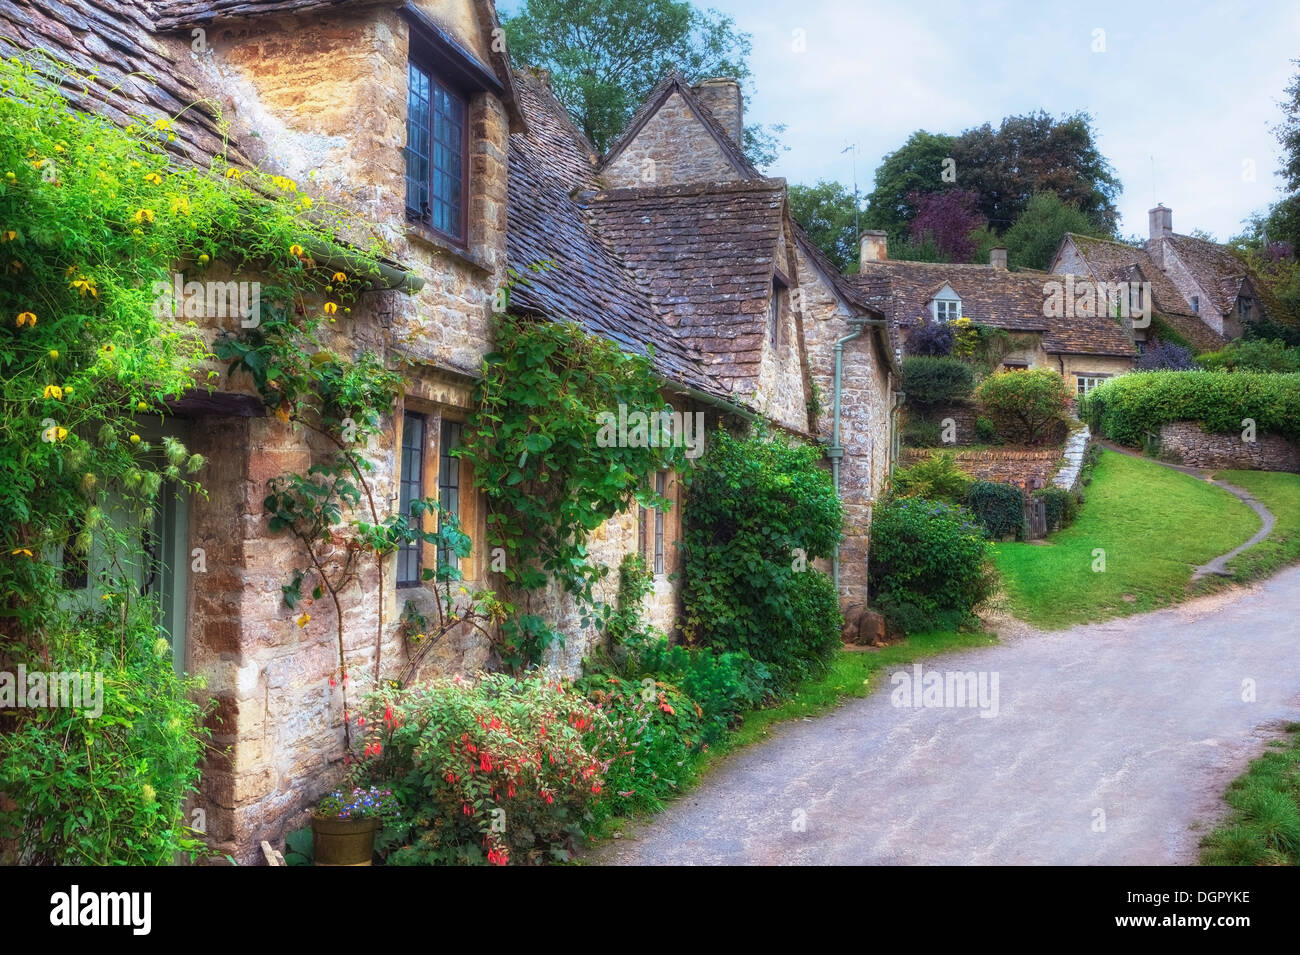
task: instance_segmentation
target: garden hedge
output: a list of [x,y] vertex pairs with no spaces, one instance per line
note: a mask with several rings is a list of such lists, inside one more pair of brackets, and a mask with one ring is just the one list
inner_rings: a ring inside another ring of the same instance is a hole
[[1213,371],[1159,371],[1128,374],[1105,381],[1080,401],[1080,414],[1096,432],[1124,445],[1141,446],[1145,432],[1158,433],[1162,425],[1180,421],[1196,421],[1209,433],[1241,432],[1244,418],[1254,419],[1256,434],[1272,433],[1300,439],[1300,374],[1280,374]]
[[927,410],[969,398],[975,389],[974,368],[960,359],[917,355],[905,358],[901,364],[903,389],[909,404]]

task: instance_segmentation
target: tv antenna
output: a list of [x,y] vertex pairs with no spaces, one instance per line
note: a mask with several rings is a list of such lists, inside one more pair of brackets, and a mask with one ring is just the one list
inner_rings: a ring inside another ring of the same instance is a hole
[[859,218],[860,209],[858,189],[856,174],[856,156],[858,152],[858,146],[855,142],[847,145],[841,150],[841,154],[852,152],[852,169],[855,223],[855,236],[860,238],[861,232]]

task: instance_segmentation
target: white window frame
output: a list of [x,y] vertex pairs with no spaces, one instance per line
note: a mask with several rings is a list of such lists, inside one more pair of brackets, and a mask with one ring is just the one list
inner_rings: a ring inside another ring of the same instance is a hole
[[1075,372],[1077,396],[1082,397],[1098,386],[1099,384],[1113,376],[1109,374]]
[[941,322],[951,322],[961,317],[962,308],[960,299],[945,298],[935,298],[933,302],[932,311],[935,320]]

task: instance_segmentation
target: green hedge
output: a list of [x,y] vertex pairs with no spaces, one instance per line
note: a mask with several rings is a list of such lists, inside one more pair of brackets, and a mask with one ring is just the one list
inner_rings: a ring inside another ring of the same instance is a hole
[[908,404],[924,410],[928,410],[969,398],[975,389],[974,370],[971,365],[959,359],[945,357],[913,356],[904,359],[901,365],[903,390],[907,397]]
[[1048,533],[1067,527],[1074,522],[1078,512],[1079,500],[1074,493],[1058,487],[1051,487],[1034,491],[1032,496],[1043,501]]
[[1102,383],[1080,401],[1079,413],[1096,432],[1124,445],[1141,446],[1144,432],[1158,433],[1163,424],[1181,421],[1199,422],[1207,432],[1228,433],[1242,431],[1244,418],[1254,419],[1257,434],[1273,433],[1292,438],[1300,437],[1300,374],[1278,374],[1213,371],[1162,371],[1125,374]]
[[1014,485],[983,481],[976,481],[969,486],[965,502],[967,508],[984,528],[990,540],[1001,540],[1007,537],[1023,537],[1024,517],[1024,502],[1022,489]]

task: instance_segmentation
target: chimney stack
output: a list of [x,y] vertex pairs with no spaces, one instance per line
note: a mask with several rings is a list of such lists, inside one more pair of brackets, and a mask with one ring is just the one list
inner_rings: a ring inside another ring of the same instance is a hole
[[865,264],[869,262],[880,262],[887,261],[887,232],[883,230],[864,230],[860,238],[860,263]]
[[996,270],[1007,270],[1007,249],[1004,247],[995,247],[990,250],[989,265]]
[[743,96],[739,81],[733,78],[722,77],[705,80],[692,88],[696,96],[728,134],[736,145],[743,146]]
[[1163,271],[1165,267],[1163,261],[1163,238],[1172,234],[1172,210],[1164,207],[1162,203],[1149,210],[1149,238],[1146,244],[1146,250],[1159,268]]

